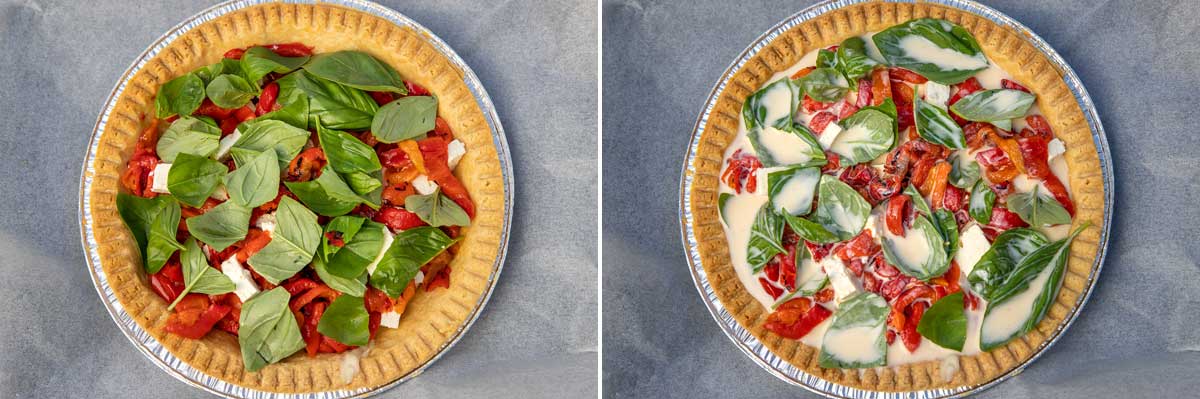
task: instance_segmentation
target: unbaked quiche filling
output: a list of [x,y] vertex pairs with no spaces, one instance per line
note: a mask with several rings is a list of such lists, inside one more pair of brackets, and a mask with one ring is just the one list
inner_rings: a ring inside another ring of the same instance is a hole
[[739,132],[725,152],[718,203],[732,263],[745,289],[770,312],[763,325],[770,333],[820,348],[819,365],[828,368],[868,368],[940,359],[944,376],[954,374],[958,356],[992,350],[1033,329],[1043,317],[1059,290],[1072,238],[1084,227],[1070,232],[1074,212],[1064,147],[1035,105],[1037,97],[988,58],[968,31],[952,23],[929,18],[914,20],[807,53],[795,66],[776,74],[744,101]]
[[303,350],[308,355],[349,352],[343,372],[351,374],[380,326],[396,328],[410,300],[421,290],[449,287],[450,266],[462,230],[475,216],[475,204],[453,171],[467,150],[438,114],[438,98],[419,85],[403,80],[392,67],[364,52],[346,51],[318,54],[301,42],[232,49],[219,61],[173,79],[159,87],[149,120],[120,179],[124,191],[116,196],[117,210],[137,241],[149,286],[168,304],[167,333],[198,340],[216,329],[237,337],[246,370],[255,371]]

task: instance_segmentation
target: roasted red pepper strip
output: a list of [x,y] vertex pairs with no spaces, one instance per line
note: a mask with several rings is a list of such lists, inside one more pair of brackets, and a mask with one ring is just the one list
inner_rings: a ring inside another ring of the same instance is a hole
[[837,120],[837,116],[829,112],[822,111],[812,117],[809,122],[809,127],[812,132],[818,136],[820,136],[829,124]]
[[430,92],[423,87],[410,81],[405,81],[404,83],[408,92],[407,96],[429,96]]
[[809,298],[794,298],[782,304],[772,313],[767,318],[764,328],[782,337],[790,339],[801,339],[815,327],[829,317],[832,313],[821,305],[815,304]]
[[909,311],[906,315],[905,329],[900,331],[900,336],[906,349],[911,353],[917,350],[921,343],[921,336],[916,330],[919,322],[928,306],[925,302],[920,302],[912,305]]
[[323,302],[315,302],[306,306],[310,313],[306,317],[301,329],[302,336],[306,344],[306,355],[313,358],[317,353],[320,347],[321,340],[323,336],[317,330],[317,326],[324,312],[328,305]]
[[216,106],[210,99],[205,98],[199,108],[192,115],[207,116],[217,120],[221,120],[229,117],[235,111],[232,109],[226,109]]
[[313,55],[313,48],[297,42],[291,43],[283,43],[264,45],[263,46],[281,56],[288,57],[294,57],[309,56]]
[[273,111],[276,109],[279,86],[276,82],[270,82],[263,90],[259,97],[259,100],[255,110],[256,115],[260,116]]
[[976,159],[983,168],[989,182],[994,183],[1006,183],[1010,181],[1020,173],[1006,153],[1001,148],[993,148],[976,153]]
[[887,228],[890,233],[897,236],[904,237],[905,233],[904,223],[910,211],[911,199],[910,195],[898,195],[891,198],[888,203],[885,214],[885,223]]
[[228,59],[239,60],[243,57],[245,53],[245,49],[235,48],[236,49],[231,49],[224,53],[223,57]]
[[448,142],[440,138],[429,138],[418,142],[428,173],[428,178],[438,184],[444,194],[461,207],[473,220],[475,213],[475,207],[465,187],[452,173],[447,162],[447,148]]
[[1033,93],[1029,89],[1019,84],[1012,80],[1006,79],[1001,79],[1001,87],[1005,89],[1009,89],[1022,91],[1028,93]]
[[372,220],[386,225],[391,229],[399,231],[427,225],[419,216],[412,212],[396,207],[387,206],[380,209],[379,213]]
[[871,91],[871,105],[881,105],[885,99],[892,99],[892,90],[888,68],[880,66],[875,68],[871,73],[872,90]]
[[806,67],[799,70],[789,77],[793,80],[802,78],[806,76],[817,68],[814,66],[809,66],[811,67]]
[[338,297],[340,293],[323,284],[319,284],[319,285],[308,290],[298,297],[294,298],[289,305],[294,313],[304,306],[318,298],[322,298],[331,302]]
[[1048,163],[1048,141],[1041,137],[1028,137],[1017,139],[1022,156],[1024,160],[1027,173],[1032,177],[1043,180],[1046,188],[1053,196],[1067,210],[1070,215],[1074,217],[1074,207],[1067,190],[1058,177],[1054,175]]
[[294,297],[310,289],[317,287],[317,286],[321,284],[310,279],[301,277],[285,282],[282,284],[290,296]]
[[[182,336],[186,338],[197,339],[201,338],[211,331],[215,324],[227,315],[233,309],[227,305],[216,303],[211,303],[206,309],[201,311],[198,317],[193,322],[189,323],[181,319],[190,317],[185,312],[194,312],[194,309],[179,309],[177,304],[177,312],[168,317],[168,321],[165,330],[168,332]],[[207,298],[199,294],[190,294],[181,303],[188,300],[193,295],[198,295],[207,302]]]
[[912,71],[898,67],[890,67],[888,71],[891,79],[916,84],[921,84],[926,83],[928,79]]
[[180,264],[174,257],[156,273],[149,276],[151,286],[154,292],[168,303],[174,302],[176,298],[184,289],[183,278]]

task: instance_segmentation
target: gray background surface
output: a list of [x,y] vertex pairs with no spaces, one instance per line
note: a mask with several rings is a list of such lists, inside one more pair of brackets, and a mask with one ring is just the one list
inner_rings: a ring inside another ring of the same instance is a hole
[[[1117,184],[1116,209],[1107,261],[1093,296],[1078,320],[1054,347],[1020,375],[979,396],[988,398],[1013,397],[1093,398],[1100,397],[1196,397],[1200,387],[1200,277],[1200,208],[1193,204],[1200,192],[1200,164],[1195,159],[1200,143],[1194,118],[1200,84],[1194,63],[1200,58],[1196,1],[1105,1],[988,1],[989,5],[1021,21],[1048,41],[1077,72],[1096,103],[1111,146]],[[725,337],[704,306],[690,277],[680,241],[677,212],[679,173],[693,124],[717,78],[745,47],[776,23],[815,2],[811,1],[720,1],[666,2],[605,0],[603,12],[604,202],[603,253],[604,393],[613,397],[808,397],[812,394],[774,378],[745,356]]]
[[[423,374],[381,397],[593,397],[597,391],[596,196],[596,4],[585,0],[534,5],[521,2],[382,1],[436,32],[472,66],[492,96],[508,134],[516,176],[515,217],[505,271],[486,310],[463,340]],[[213,2],[0,0],[0,171],[0,291],[0,397],[211,397],[158,369],[129,343],[106,313],[86,271],[77,220],[79,173],[91,129],[115,81],[144,48],[174,25],[208,7]]]

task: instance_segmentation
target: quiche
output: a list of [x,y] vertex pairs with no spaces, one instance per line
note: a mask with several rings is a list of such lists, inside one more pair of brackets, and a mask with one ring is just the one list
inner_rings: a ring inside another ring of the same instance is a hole
[[970,13],[934,4],[866,3],[839,8],[791,28],[747,61],[718,101],[701,138],[691,204],[702,263],[719,299],[740,323],[775,354],[800,369],[837,384],[875,391],[902,391],[984,385],[1027,360],[1079,303],[1090,275],[1097,246],[1103,203],[1100,167],[1088,126],[1057,69],[1016,33]]
[[275,392],[313,392],[383,386],[424,365],[453,340],[487,296],[499,252],[504,200],[499,161],[490,128],[458,69],[419,34],[366,13],[328,5],[266,4],[235,11],[207,22],[174,39],[129,80],[100,136],[90,202],[103,270],[125,310],[173,354],[201,372],[247,388]]

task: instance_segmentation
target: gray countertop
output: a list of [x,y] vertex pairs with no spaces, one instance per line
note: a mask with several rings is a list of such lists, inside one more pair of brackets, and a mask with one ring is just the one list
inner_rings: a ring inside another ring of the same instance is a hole
[[[1104,2],[1027,0],[986,2],[1036,31],[1072,65],[1095,101],[1108,135],[1115,167],[1116,207],[1107,260],[1092,298],[1076,322],[1053,348],[1018,376],[980,395],[987,398],[1030,397],[1081,398],[1110,397],[1196,397],[1200,382],[1200,248],[1193,243],[1200,234],[1200,208],[1193,203],[1200,194],[1200,164],[1195,159],[1200,143],[1195,116],[1200,80],[1195,64],[1200,56],[1195,2],[1114,0]],[[717,1],[665,2],[606,0],[603,7],[604,206],[603,217],[603,389],[606,397],[811,397],[807,390],[786,384],[759,368],[726,338],[705,308],[693,284],[681,246],[677,210],[679,173],[693,125],[717,77],[748,44],[776,23],[815,2],[811,1]]]
[[[426,373],[386,393],[382,397],[591,397],[597,392],[596,231],[594,204],[596,196],[596,6],[583,0],[534,5],[517,2],[421,1],[383,1],[385,5],[406,14],[439,35],[471,65],[491,95],[508,135],[516,180],[515,213],[507,263],[489,305],[469,333]],[[79,174],[92,126],[116,80],[143,49],[172,26],[210,6],[213,2],[0,0],[0,171],[0,260],[0,294],[6,309],[0,312],[0,397],[210,397],[161,371],[130,344],[106,313],[88,275],[80,242],[77,218]]]

